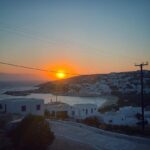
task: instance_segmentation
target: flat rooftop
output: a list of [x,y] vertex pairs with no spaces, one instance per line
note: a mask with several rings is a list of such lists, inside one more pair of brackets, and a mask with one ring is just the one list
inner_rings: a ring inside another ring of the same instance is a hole
[[29,98],[8,98],[10,99],[6,99],[0,100],[0,102],[38,102],[36,101],[40,102],[43,101],[44,103],[44,100],[43,99]]

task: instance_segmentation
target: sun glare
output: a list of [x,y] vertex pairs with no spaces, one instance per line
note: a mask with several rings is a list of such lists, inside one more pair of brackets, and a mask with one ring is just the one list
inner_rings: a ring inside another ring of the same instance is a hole
[[63,72],[57,72],[56,75],[57,78],[61,79],[65,78],[66,74]]

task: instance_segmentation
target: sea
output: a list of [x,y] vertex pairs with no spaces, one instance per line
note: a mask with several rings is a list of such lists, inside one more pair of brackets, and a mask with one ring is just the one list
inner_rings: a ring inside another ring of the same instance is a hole
[[69,105],[80,104],[90,103],[91,104],[95,104],[99,107],[101,107],[103,104],[112,99],[114,99],[114,97],[111,98],[110,96],[94,97],[86,97],[68,96],[56,96],[50,93],[46,94],[40,93],[33,93],[29,95],[25,96],[14,96],[3,94],[7,91],[21,91],[33,89],[39,88],[36,86],[40,84],[43,82],[37,81],[0,81],[0,100],[4,99],[19,98],[39,98],[44,100],[44,103],[48,103],[57,101],[69,104]]

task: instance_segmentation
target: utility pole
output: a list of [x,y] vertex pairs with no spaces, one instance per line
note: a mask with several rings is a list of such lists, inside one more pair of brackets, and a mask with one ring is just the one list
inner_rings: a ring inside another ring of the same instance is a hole
[[144,98],[143,85],[143,66],[149,65],[148,64],[148,62],[144,63],[138,64],[135,64],[136,67],[140,67],[140,71],[141,77],[140,76],[141,80],[141,104],[142,118],[142,129],[144,132],[145,127],[144,116],[144,109],[145,105],[144,107],[144,101],[143,96]]
[[56,103],[57,101],[57,93],[56,95]]

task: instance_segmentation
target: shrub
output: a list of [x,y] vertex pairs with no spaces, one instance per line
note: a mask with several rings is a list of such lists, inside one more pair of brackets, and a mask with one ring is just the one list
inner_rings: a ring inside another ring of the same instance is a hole
[[44,115],[46,118],[50,118],[50,112],[47,110],[44,111]]
[[84,119],[83,122],[84,123],[90,126],[99,127],[99,121],[97,117],[91,117]]
[[0,117],[0,129],[4,129],[8,122],[10,122],[12,119],[12,115],[8,114],[1,114]]
[[56,117],[57,119],[61,119],[64,120],[68,118],[68,115],[66,111],[60,111],[56,113]]
[[43,118],[45,117],[40,116],[28,115],[28,116],[24,118],[20,124],[10,133],[11,139],[15,148],[15,149],[20,150],[46,150],[51,143],[52,143],[54,139],[54,135],[52,131],[51,132],[48,122]]

